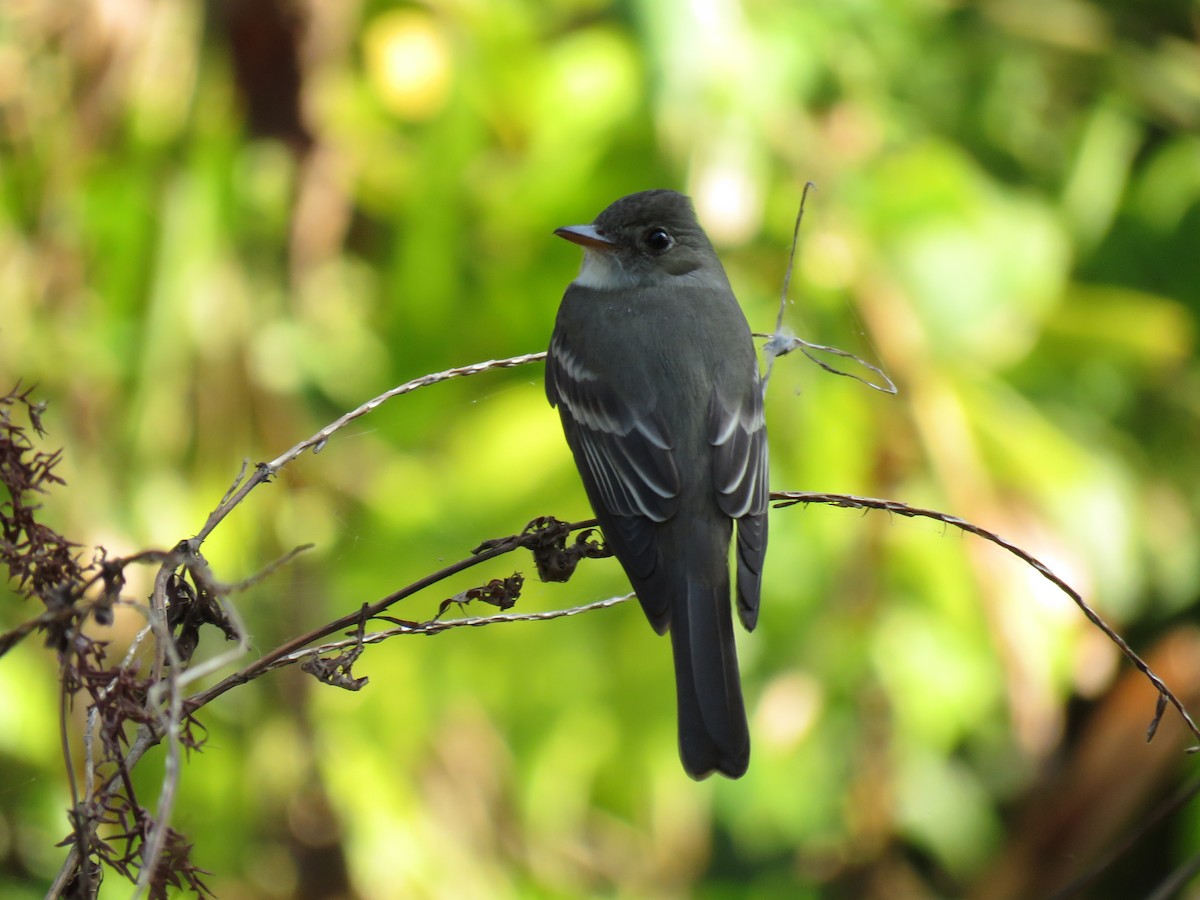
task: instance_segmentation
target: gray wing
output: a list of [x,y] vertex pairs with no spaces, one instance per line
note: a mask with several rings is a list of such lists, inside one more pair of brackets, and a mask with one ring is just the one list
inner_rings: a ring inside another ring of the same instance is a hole
[[732,397],[719,388],[714,389],[709,412],[709,440],[714,449],[714,482],[721,510],[737,521],[737,585],[739,617],[746,628],[751,631],[757,624],[763,563],[767,544],[768,476],[768,454],[761,382],[756,371],[750,389]]
[[664,422],[653,409],[637,408],[620,397],[606,380],[581,360],[558,331],[552,339],[547,358],[546,391],[549,402],[559,410],[568,443],[574,455],[589,499],[606,537],[625,566],[651,623],[661,633],[670,621],[663,591],[640,589],[656,574],[657,542],[654,525],[672,517],[677,510],[681,485],[673,454],[673,444]]

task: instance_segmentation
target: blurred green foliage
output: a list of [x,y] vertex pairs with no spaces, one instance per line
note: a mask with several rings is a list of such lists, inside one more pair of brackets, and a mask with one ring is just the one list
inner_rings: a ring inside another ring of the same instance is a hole
[[[36,382],[69,486],[44,499],[47,520],[78,542],[120,555],[194,535],[245,459],[268,460],[367,398],[423,373],[543,348],[578,252],[550,236],[631,191],[666,185],[692,193],[755,328],[770,329],[802,183],[813,181],[787,323],[802,335],[881,363],[902,389],[893,399],[789,357],[776,366],[769,402],[773,487],[877,495],[945,510],[997,531],[1052,565],[1134,641],[1185,699],[1200,701],[1197,630],[1200,390],[1194,338],[1200,309],[1200,10],[1188,0],[796,3],[792,0],[441,0],[427,4],[8,0],[0,9],[0,385]],[[359,695],[324,688],[297,672],[278,672],[229,693],[203,712],[210,743],[186,764],[176,816],[218,896],[612,896],[805,897],[1040,896],[1099,863],[1191,769],[1171,715],[1153,745],[1141,743],[1154,698],[1065,597],[996,548],[929,523],[808,506],[774,512],[762,625],[740,645],[756,750],[745,780],[693,785],[677,765],[669,653],[632,605],[557,622],[469,629],[369,648],[356,670],[371,682]],[[237,599],[257,652],[382,596],[542,514],[583,519],[587,506],[535,365],[441,384],[387,404],[252,494],[204,548],[218,576],[235,582],[300,542],[317,549]],[[31,640],[0,662],[0,894],[39,897],[61,862],[69,800],[59,754],[54,659]],[[1186,806],[1104,873],[1091,897],[1142,896],[1193,854],[1200,816]],[[518,610],[562,608],[627,590],[616,563],[587,563],[567,586],[529,583]],[[421,620],[451,593],[529,565],[513,556],[393,610]],[[162,751],[139,768],[139,790],[154,798]],[[122,647],[143,621],[131,605],[110,635]],[[3,628],[36,613],[4,593]]]

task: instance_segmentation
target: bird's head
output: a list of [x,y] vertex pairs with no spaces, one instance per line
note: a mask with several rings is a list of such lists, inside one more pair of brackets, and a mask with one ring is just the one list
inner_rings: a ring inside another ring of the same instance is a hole
[[585,257],[576,284],[601,290],[642,286],[667,285],[674,279],[712,268],[724,274],[708,239],[698,222],[690,198],[674,191],[661,189],[636,193],[617,200],[597,216],[591,225],[567,226],[556,229],[555,234],[584,247]]

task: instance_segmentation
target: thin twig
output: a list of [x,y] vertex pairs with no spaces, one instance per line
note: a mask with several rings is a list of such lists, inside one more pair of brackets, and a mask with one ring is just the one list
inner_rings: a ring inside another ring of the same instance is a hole
[[[164,564],[157,574],[151,602],[149,621],[155,638],[157,670],[147,697],[146,708],[157,713],[161,733],[166,739],[166,754],[156,813],[143,847],[141,867],[133,896],[135,900],[148,890],[155,873],[164,846],[180,778],[180,760],[179,735],[181,711],[180,686],[181,662],[167,618],[166,583],[171,571]],[[167,709],[160,711],[164,691],[167,695]],[[165,675],[163,668],[164,656],[166,664]]]
[[73,701],[66,688],[66,684],[61,684],[59,694],[59,720],[62,757],[65,767],[71,798],[70,818],[74,839],[71,846],[78,850],[85,862],[80,871],[82,897],[90,894],[90,872],[86,864],[91,835],[81,799],[75,773],[75,767],[72,757],[68,725],[68,711]]
[[513,614],[509,613],[453,619],[437,619],[419,623],[403,623],[395,627],[299,650],[275,660],[270,668],[286,666],[307,658],[351,648],[357,645],[380,643],[392,637],[416,635],[433,635],[456,628],[528,621],[546,621],[601,610],[624,603],[633,598],[635,594],[627,594],[569,608],[532,613]]
[[[127,772],[132,770],[149,749],[157,745],[162,736],[146,725],[138,729],[127,753],[119,760],[118,771],[113,773],[99,794],[111,795],[121,772]],[[47,898],[57,898],[61,896],[79,868],[87,869],[87,857],[81,854],[80,842],[72,842],[69,852],[59,872],[47,893]],[[89,821],[87,831],[88,841],[95,830],[97,824],[93,821]],[[86,841],[83,846],[86,851]]]
[[425,387],[455,378],[475,375],[496,369],[512,368],[545,359],[544,351],[509,358],[482,362],[425,375],[397,386],[373,398],[335,420],[310,437],[300,442],[270,462],[259,464],[253,474],[243,479],[246,469],[245,465],[219,505],[213,511],[192,541],[197,548],[220,522],[258,485],[270,479],[284,466],[309,449],[321,450],[331,436],[355,420],[369,413],[389,400]]
[[[295,654],[303,648],[330,635],[353,626],[364,616],[364,611],[359,609],[286,642],[237,672],[188,699],[184,706],[189,714],[236,686],[247,682],[280,665],[282,660]],[[365,616],[369,618],[377,616],[396,603],[452,575],[501,556],[522,546],[515,535],[512,539],[492,542],[484,549],[413,582],[366,607]],[[565,526],[570,532],[596,526],[595,520],[586,520]]]
[[[1082,596],[1047,566],[1028,552],[988,530],[960,518],[936,511],[914,507],[895,501],[839,494],[800,492],[773,492],[771,496],[777,509],[801,503],[818,503],[837,507],[859,509],[876,509],[911,518],[919,517],[932,519],[973,534],[999,546],[1021,559],[1066,594],[1093,624],[1103,632],[1121,651],[1132,664],[1154,685],[1160,696],[1177,709],[1194,737],[1200,740],[1200,730],[1183,704],[1152,669],[1104,619],[1089,606]],[[1162,711],[1158,709],[1148,731],[1148,740],[1153,734]],[[1189,753],[1200,751],[1200,745],[1187,748]]]
[[[812,362],[831,374],[851,378],[870,388],[886,394],[894,395],[898,393],[898,388],[886,373],[879,367],[850,352],[834,347],[812,343],[796,336],[777,333],[770,335],[755,332],[754,337],[769,338],[764,350],[772,363],[776,357],[785,355],[797,349]],[[810,351],[823,352],[843,358],[850,359],[878,375],[883,380],[882,384],[864,378],[856,374],[839,369],[814,356]]]
[[[763,348],[767,361],[767,367],[762,379],[762,388],[764,396],[777,358],[799,349],[804,356],[824,370],[832,374],[851,378],[877,391],[894,395],[898,392],[890,377],[879,367],[867,362],[854,354],[839,348],[812,343],[787,333],[783,326],[801,227],[810,190],[817,190],[814,182],[807,182],[803,190],[800,204],[795,221],[786,269],[782,285],[780,301],[774,332],[770,334],[755,332],[754,337],[768,339]],[[821,352],[852,360],[875,373],[882,380],[882,384],[871,381],[853,373],[841,370],[814,356],[812,351]]]
[[222,597],[243,592],[255,586],[285,566],[289,564],[300,555],[314,548],[314,544],[309,543],[297,546],[282,556],[274,560],[249,577],[241,581],[228,584],[213,582],[218,586],[217,596]]
[[1183,889],[1200,871],[1200,853],[1197,853],[1180,865],[1169,875],[1167,879],[1155,888],[1152,893],[1147,896],[1146,900],[1171,900],[1180,896]]
[[783,355],[770,348],[776,338],[784,340],[783,325],[788,299],[801,227],[810,190],[816,190],[815,184],[810,181],[805,184],[794,225],[787,263],[781,289],[780,301],[774,333],[771,340],[765,348],[767,359],[767,367],[762,379],[762,390],[765,397],[776,356]]

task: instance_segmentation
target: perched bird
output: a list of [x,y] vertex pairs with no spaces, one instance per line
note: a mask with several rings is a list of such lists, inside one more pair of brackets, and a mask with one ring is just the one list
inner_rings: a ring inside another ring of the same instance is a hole
[[559,309],[547,357],[546,392],[551,405],[557,408],[588,497],[607,541],[627,574],[651,624],[659,634],[670,631],[675,667],[680,755],[686,773],[699,781],[715,771],[736,779],[747,770],[750,747],[732,624],[729,549],[735,522],[738,614],[748,631],[757,623],[763,562],[767,541],[768,474],[762,387],[751,332],[722,267],[686,196],[667,190],[651,190],[618,199],[589,225],[562,227],[554,233],[585,248],[580,274],[568,287]]

